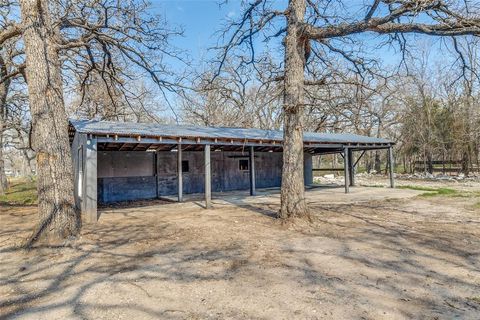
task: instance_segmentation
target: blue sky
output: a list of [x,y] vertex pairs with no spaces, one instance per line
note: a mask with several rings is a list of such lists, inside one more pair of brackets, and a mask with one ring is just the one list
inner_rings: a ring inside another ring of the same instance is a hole
[[229,1],[225,4],[220,6],[218,1],[210,0],[152,0],[152,8],[167,19],[167,21],[173,25],[183,27],[185,36],[174,39],[174,45],[186,51],[189,56],[198,64],[207,56],[207,49],[215,45],[218,39],[214,32],[219,30],[226,17],[234,18],[240,11],[240,1]]
[[[174,39],[173,44],[179,48],[185,51],[192,60],[194,66],[198,66],[214,53],[207,50],[218,42],[218,35],[214,33],[219,30],[227,17],[235,19],[241,14],[241,0],[229,0],[225,4],[219,5],[221,1],[215,0],[152,0],[152,6],[153,10],[166,18],[169,23],[176,26],[181,26],[184,30],[184,36]],[[383,47],[379,49],[371,48],[371,54],[376,58],[380,58],[387,64],[397,64],[400,56],[396,54],[394,48]],[[419,43],[421,47],[430,46],[434,45],[435,39],[419,36],[411,36],[411,43]],[[356,11],[363,7],[364,0],[352,0],[350,10]],[[381,42],[380,38],[376,39],[370,36],[366,43],[372,44]],[[181,64],[177,62],[172,62],[174,68],[182,68]],[[284,0],[277,0],[280,4]]]
[[[220,6],[218,0],[152,0],[152,10],[165,18],[173,26],[182,27],[184,31],[183,37],[178,37],[173,40],[173,45],[180,49],[184,50],[192,64],[188,66],[176,60],[170,62],[171,68],[177,72],[190,71],[201,66],[210,59],[215,52],[207,50],[216,44],[219,38],[216,32],[221,29],[227,18],[236,19],[242,13],[241,0],[230,0]],[[384,65],[397,66],[401,56],[396,53],[396,48],[384,46],[380,48],[375,47],[386,38],[373,35],[360,35],[365,38],[366,49],[370,57],[382,60]],[[418,35],[409,37],[409,43],[417,45],[421,48],[431,48],[430,63],[434,64],[439,61],[450,59],[440,52],[438,39]],[[363,4],[365,0],[351,0],[349,10],[354,15],[364,10]],[[286,6],[286,0],[276,0],[279,7]]]

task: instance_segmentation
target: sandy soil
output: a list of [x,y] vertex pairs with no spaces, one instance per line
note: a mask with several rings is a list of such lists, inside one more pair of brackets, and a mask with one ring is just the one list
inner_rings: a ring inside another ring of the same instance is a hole
[[242,193],[227,195],[214,201],[214,209],[204,210],[197,201],[124,208],[104,208],[98,224],[84,226],[81,236],[66,243],[66,248],[44,247],[28,252],[16,249],[16,245],[29,234],[35,219],[35,207],[0,208],[0,318],[33,319],[342,319],[478,319],[480,315],[480,211],[473,206],[480,199],[455,197],[416,197],[421,192],[410,190],[356,187],[349,196],[340,188],[315,189],[308,191],[307,195],[314,217],[312,224],[300,222],[284,226],[272,217],[278,209],[278,194],[247,197]]

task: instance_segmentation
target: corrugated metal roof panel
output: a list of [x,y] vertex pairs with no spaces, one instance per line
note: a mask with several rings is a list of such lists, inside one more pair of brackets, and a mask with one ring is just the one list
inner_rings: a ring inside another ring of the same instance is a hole
[[[184,125],[170,125],[150,123],[115,122],[109,121],[87,120],[70,120],[70,122],[77,132],[81,133],[105,135],[137,135],[149,137],[161,137],[206,138],[256,140],[283,140],[283,131],[239,128],[221,127],[207,127]],[[320,133],[304,132],[304,142],[319,143],[392,143],[394,142],[384,139],[352,134]]]

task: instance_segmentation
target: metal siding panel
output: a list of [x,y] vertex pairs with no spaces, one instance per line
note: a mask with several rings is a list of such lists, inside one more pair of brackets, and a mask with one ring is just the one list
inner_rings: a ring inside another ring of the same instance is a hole
[[[283,141],[283,132],[278,130],[265,130],[250,128],[203,127],[197,126],[175,125],[169,125],[153,123],[114,122],[108,121],[85,120],[70,120],[76,131],[83,133],[102,134],[108,134],[152,136],[177,137],[207,138],[261,140],[272,140]],[[385,139],[364,136],[346,133],[322,133],[304,132],[304,141],[320,143],[391,143],[393,142]]]
[[155,176],[151,176],[149,177],[107,177],[98,179],[99,193],[102,203],[108,203],[126,201],[148,199],[153,199],[157,197]]
[[154,152],[134,151],[102,151],[98,153],[98,177],[125,177],[154,176]]

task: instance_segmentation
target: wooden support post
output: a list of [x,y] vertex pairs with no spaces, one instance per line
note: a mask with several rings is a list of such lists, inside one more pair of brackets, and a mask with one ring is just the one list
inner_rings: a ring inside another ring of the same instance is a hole
[[349,172],[349,178],[350,186],[354,186],[355,184],[355,169],[353,155],[353,151],[352,149],[348,149],[348,154]]
[[304,184],[305,186],[309,186],[313,184],[313,163],[312,154],[308,153],[309,152],[304,152]]
[[98,218],[97,211],[97,141],[95,137],[87,137],[86,142],[85,172],[84,195],[83,212],[88,223],[89,222],[97,222]]
[[178,202],[182,202],[183,200],[183,180],[182,161],[182,145],[179,143],[177,146],[177,168],[178,196]]
[[158,175],[158,151],[155,151],[154,156],[154,173],[155,177],[156,193],[156,197],[159,198],[159,192]]
[[349,158],[348,154],[349,150],[348,147],[345,146],[343,151],[344,165],[344,171],[345,189],[345,193],[349,193],[349,188],[350,184],[349,180],[350,176],[349,171],[350,164],[349,163]]
[[204,151],[205,160],[204,162],[205,182],[205,208],[208,209],[211,207],[211,168],[210,161],[211,163],[210,150],[210,145],[206,143]]
[[250,195],[252,196],[256,195],[255,176],[255,170],[254,151],[254,147],[252,146],[250,146],[249,151],[249,168],[250,188]]
[[393,152],[393,148],[391,145],[388,149],[388,154],[389,170],[390,186],[391,188],[395,188],[394,175],[394,170],[393,172],[394,165]]

